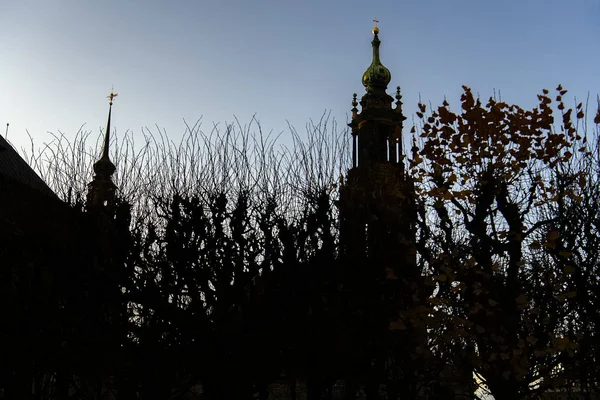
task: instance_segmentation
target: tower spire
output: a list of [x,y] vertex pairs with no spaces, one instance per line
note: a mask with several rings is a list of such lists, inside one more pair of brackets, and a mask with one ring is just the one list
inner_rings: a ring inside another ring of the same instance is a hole
[[107,208],[111,208],[114,204],[115,200],[114,196],[116,187],[112,181],[112,176],[115,172],[116,168],[109,156],[111,120],[113,100],[118,94],[112,91],[108,97],[109,101],[109,109],[107,121],[107,125],[104,137],[102,154],[99,160],[92,166],[95,174],[93,179],[88,186],[87,202],[88,208],[94,208],[98,209]]
[[118,96],[118,93],[114,93],[111,89],[111,92],[109,96],[106,97],[109,99],[109,110],[107,122],[107,126],[105,134],[103,149],[102,158],[110,159],[109,158],[109,153],[108,155],[109,150],[110,136],[110,128],[112,108],[113,103],[113,99]]

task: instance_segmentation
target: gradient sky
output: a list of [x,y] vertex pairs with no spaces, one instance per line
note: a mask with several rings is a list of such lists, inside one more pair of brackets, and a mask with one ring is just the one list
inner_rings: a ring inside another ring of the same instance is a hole
[[26,128],[39,144],[52,138],[47,132],[62,132],[71,138],[82,124],[97,134],[104,127],[107,110],[107,97],[112,85],[118,93],[113,114],[114,126],[120,134],[129,128],[138,134],[144,126],[165,128],[170,137],[177,141],[185,130],[183,119],[193,122],[202,116],[205,131],[215,122],[231,122],[235,114],[244,124],[255,112],[265,131],[287,132],[286,119],[301,131],[308,119],[318,119],[326,109],[343,125],[347,120],[353,91],[362,95],[361,75],[370,62],[372,18],[380,19],[382,62],[392,71],[391,87],[402,86],[407,112],[414,112],[419,97],[438,106],[445,96],[456,105],[464,83],[487,99],[498,88],[504,100],[531,108],[542,88],[552,89],[561,82],[573,97],[594,99],[600,90],[600,0],[422,0],[416,1],[292,0],[0,0],[0,134],[10,122],[9,139],[19,148],[27,143]]

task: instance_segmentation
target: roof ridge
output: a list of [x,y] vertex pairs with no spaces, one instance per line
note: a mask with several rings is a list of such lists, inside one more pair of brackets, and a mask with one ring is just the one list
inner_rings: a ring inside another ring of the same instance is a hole
[[0,135],[0,174],[38,191],[48,196],[55,197],[56,199],[57,196],[36,172],[17,152],[10,142]]

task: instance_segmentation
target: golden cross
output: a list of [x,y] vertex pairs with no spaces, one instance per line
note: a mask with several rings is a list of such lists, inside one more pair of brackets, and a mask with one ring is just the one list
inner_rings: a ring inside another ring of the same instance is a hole
[[374,19],[373,20],[374,24],[374,28],[377,28],[377,24],[379,21],[380,20]]
[[110,100],[109,103],[111,106],[113,103],[113,99],[118,96],[118,93],[114,93],[111,88],[111,92],[110,94],[107,98]]

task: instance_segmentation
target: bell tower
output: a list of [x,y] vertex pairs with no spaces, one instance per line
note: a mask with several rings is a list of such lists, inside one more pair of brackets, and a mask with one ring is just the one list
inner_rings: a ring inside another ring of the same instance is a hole
[[414,249],[416,214],[413,183],[405,173],[402,143],[403,122],[406,118],[402,112],[401,94],[398,86],[394,99],[387,92],[387,87],[391,80],[391,72],[381,63],[379,29],[376,25],[373,30],[372,51],[372,61],[361,78],[366,91],[359,103],[354,93],[352,104],[352,119],[350,124],[352,139],[352,165],[340,190],[340,235],[342,250],[349,263],[365,259],[371,273],[380,276],[387,274],[406,277],[417,273]]

